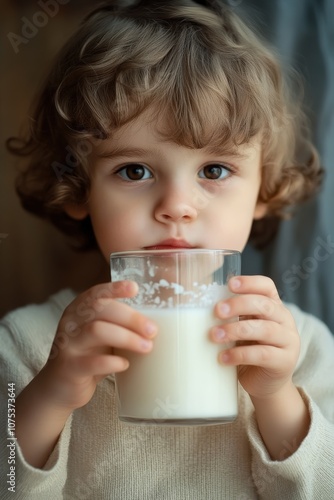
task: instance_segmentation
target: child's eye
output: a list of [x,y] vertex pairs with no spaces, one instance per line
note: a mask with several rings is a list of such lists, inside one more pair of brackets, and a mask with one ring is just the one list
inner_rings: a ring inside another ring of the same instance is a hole
[[202,178],[212,180],[219,180],[227,178],[231,173],[231,170],[227,167],[223,165],[219,164],[209,164],[204,167],[200,170],[198,174],[200,178]]
[[136,181],[145,180],[153,177],[152,176],[152,175],[148,168],[141,164],[133,163],[134,164],[129,164],[120,168],[116,173],[117,174],[123,179],[127,181]]

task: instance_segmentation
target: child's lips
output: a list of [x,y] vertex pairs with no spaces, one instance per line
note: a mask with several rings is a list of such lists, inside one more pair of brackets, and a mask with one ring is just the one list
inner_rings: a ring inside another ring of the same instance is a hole
[[165,240],[153,245],[145,247],[145,250],[153,250],[172,249],[188,249],[195,248],[190,244],[186,241],[181,239],[167,239],[169,240]]

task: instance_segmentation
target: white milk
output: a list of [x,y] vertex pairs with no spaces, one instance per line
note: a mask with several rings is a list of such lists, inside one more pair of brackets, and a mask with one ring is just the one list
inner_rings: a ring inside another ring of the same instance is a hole
[[153,423],[204,424],[234,420],[237,414],[237,376],[236,367],[224,366],[218,362],[218,354],[224,347],[211,341],[208,334],[210,327],[221,322],[212,314],[212,308],[156,309],[141,309],[141,311],[156,322],[159,328],[152,351],[147,354],[139,354],[128,351],[118,351],[131,362],[129,368],[124,372],[116,374],[116,380],[120,406],[119,415],[121,419],[129,421],[136,419]]

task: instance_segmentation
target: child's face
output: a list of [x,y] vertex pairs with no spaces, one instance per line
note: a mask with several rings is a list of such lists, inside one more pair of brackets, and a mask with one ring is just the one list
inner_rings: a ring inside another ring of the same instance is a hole
[[203,149],[191,149],[168,142],[159,134],[156,123],[144,120],[143,115],[121,129],[109,139],[95,146],[92,161],[92,181],[89,202],[74,215],[79,218],[90,215],[96,238],[104,257],[108,261],[111,252],[144,249],[177,245],[198,248],[232,249],[242,251],[248,239],[253,219],[262,217],[265,212],[265,205],[256,203],[261,181],[261,153],[259,140],[237,148],[237,155],[210,152]]

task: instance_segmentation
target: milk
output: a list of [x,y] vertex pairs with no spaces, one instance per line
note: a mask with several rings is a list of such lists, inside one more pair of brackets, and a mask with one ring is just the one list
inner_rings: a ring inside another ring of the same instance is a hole
[[215,344],[209,337],[209,330],[213,325],[223,323],[213,315],[212,308],[188,308],[144,308],[140,311],[158,324],[158,331],[152,351],[147,354],[140,354],[129,351],[117,351],[130,361],[130,366],[126,371],[116,374],[116,382],[119,400],[119,415],[121,420],[171,424],[202,424],[215,423],[233,420],[237,414],[237,376],[236,367],[222,365],[218,361],[218,354],[225,346]]

